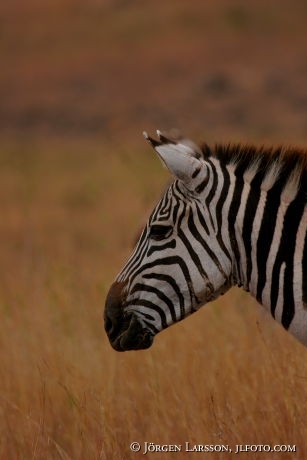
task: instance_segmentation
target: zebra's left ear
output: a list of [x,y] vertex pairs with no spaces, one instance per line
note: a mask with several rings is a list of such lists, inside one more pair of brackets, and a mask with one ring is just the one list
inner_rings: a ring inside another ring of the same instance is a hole
[[199,154],[192,142],[184,140],[174,141],[165,137],[159,130],[157,133],[159,140],[152,139],[145,131],[143,134],[158,154],[163,163],[172,174],[181,181],[189,188],[193,188],[193,180],[201,171],[204,165],[204,163],[197,158]]

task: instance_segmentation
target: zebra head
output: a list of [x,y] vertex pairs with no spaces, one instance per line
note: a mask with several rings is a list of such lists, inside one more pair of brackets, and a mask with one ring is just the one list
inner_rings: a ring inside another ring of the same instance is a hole
[[212,215],[210,206],[216,185],[212,163],[204,160],[198,148],[188,141],[175,142],[167,138],[158,131],[159,141],[144,134],[175,179],[153,211],[131,256],[111,287],[107,297],[104,316],[105,320],[105,328],[112,346],[119,351],[147,348],[151,346],[155,334],[186,317],[227,290],[231,284],[231,261],[226,247],[222,248],[217,227],[216,216]]

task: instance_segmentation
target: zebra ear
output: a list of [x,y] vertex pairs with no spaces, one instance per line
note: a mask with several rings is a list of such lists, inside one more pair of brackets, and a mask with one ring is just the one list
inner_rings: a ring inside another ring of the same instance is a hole
[[193,188],[192,185],[193,180],[201,170],[204,164],[196,157],[200,155],[197,150],[193,148],[194,144],[192,142],[185,140],[174,141],[165,137],[160,131],[156,131],[160,140],[156,140],[152,138],[145,132],[143,134],[158,154],[163,163],[172,174],[183,182],[189,188]]

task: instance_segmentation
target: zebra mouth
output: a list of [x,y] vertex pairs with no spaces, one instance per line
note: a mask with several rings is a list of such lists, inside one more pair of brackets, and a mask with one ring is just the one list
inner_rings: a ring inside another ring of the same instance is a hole
[[118,282],[114,282],[110,289],[106,299],[104,314],[104,325],[111,345],[115,350],[120,351],[147,349],[152,345],[155,333],[154,331],[150,329],[140,317],[137,312],[129,311],[124,312],[124,307],[125,303],[124,298],[123,291],[125,284]]
[[136,315],[130,312],[123,321],[121,325],[117,330],[113,327],[109,331],[106,323],[107,334],[108,334],[110,342],[113,348],[117,351],[139,350],[148,348],[152,345],[154,337],[154,333],[143,325],[142,323]]

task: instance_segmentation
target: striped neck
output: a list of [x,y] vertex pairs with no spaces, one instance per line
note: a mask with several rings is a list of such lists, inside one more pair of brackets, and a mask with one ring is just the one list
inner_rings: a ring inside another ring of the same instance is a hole
[[[274,155],[262,152],[257,158],[256,151],[254,156],[229,156],[227,162],[223,156],[216,153],[205,158],[206,164],[212,163],[212,175],[216,183],[210,188],[215,190],[215,198],[211,202],[207,195],[204,199],[208,206],[214,222],[220,222],[218,234],[231,258],[232,266],[231,280],[233,284],[241,286],[248,291],[263,305],[286,327],[292,322],[296,305],[301,305],[304,299],[303,280],[303,268],[306,264],[306,237],[307,217],[304,213],[306,200],[306,189],[304,161],[300,152],[291,156]],[[284,308],[286,301],[290,307]]]

